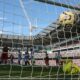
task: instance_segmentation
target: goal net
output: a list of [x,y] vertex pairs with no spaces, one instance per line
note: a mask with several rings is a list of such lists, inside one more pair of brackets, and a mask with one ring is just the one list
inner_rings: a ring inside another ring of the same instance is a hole
[[0,0],[0,80],[5,80],[9,79],[19,80],[19,79],[24,80],[79,80],[80,78],[80,4],[79,0],[34,0]]

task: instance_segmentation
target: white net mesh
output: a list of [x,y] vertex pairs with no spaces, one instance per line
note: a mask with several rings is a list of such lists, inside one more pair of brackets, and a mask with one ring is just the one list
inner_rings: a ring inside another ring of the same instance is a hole
[[[79,80],[80,78],[80,74],[79,76],[80,70],[80,7],[79,0],[34,0],[0,0],[0,80],[5,80],[10,79],[19,80],[17,79],[26,80]],[[6,44],[9,50],[4,50],[5,47],[4,47]]]

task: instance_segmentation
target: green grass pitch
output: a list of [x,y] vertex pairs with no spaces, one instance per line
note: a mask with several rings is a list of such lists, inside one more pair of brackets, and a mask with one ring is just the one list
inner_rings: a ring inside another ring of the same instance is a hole
[[23,79],[25,80],[29,80],[33,79],[31,80],[35,79],[33,80],[39,80],[37,79],[42,80],[78,80],[79,78],[78,74],[72,75],[65,74],[62,69],[62,67],[50,67],[46,68],[48,67],[35,66],[31,67],[33,66],[27,66],[13,65],[0,65],[0,80],[4,80],[3,79],[5,80],[10,79],[10,80],[14,79],[15,80],[20,80],[18,79],[23,80]]

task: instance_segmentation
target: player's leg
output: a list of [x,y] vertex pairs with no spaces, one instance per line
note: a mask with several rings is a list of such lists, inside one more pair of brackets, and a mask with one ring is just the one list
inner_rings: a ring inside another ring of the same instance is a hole
[[2,53],[1,56],[1,63],[4,63],[4,53]]
[[5,56],[5,64],[7,64],[8,60],[8,53],[6,53]]
[[29,64],[27,65],[30,65],[29,59],[27,63]]
[[59,66],[59,59],[56,59],[56,65]]
[[7,62],[7,57],[6,52],[3,57],[5,65]]
[[27,61],[25,61],[25,65],[27,65]]
[[11,64],[13,64],[13,59],[11,59]]
[[31,56],[31,65],[34,65],[34,58],[35,57]]
[[20,64],[20,60],[18,60],[18,64]]

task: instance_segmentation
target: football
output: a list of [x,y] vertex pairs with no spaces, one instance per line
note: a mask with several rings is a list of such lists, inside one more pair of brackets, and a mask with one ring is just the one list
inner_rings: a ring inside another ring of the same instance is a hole
[[59,20],[59,24],[63,26],[73,26],[75,21],[75,13],[68,11],[63,12],[61,15],[60,13]]

